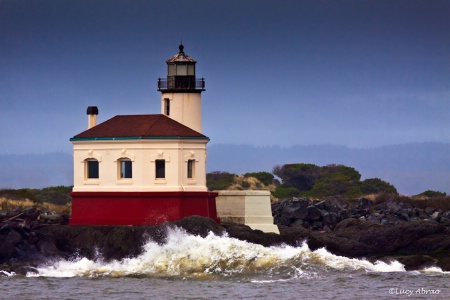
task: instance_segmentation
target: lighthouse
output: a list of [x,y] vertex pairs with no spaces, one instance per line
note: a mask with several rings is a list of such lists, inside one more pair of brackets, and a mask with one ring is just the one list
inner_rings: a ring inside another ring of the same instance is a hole
[[161,113],[198,132],[202,133],[202,103],[201,94],[205,89],[205,83],[204,78],[196,79],[196,60],[184,53],[184,46],[180,44],[178,53],[166,61],[167,65],[167,78],[158,78],[158,89],[161,93]]
[[202,134],[202,111],[201,94],[205,89],[204,78],[197,79],[195,73],[196,61],[184,53],[184,46],[180,44],[178,53],[166,61],[167,65],[167,78],[158,78],[158,89],[161,93],[161,114],[117,115],[97,125],[100,110],[95,106],[87,107],[88,129],[70,138],[73,145],[74,184],[72,194],[72,215],[70,221],[70,225],[153,225],[168,221],[175,221],[187,216],[198,215],[208,217],[218,221],[215,200],[218,193],[209,192],[206,186],[206,148],[209,138]]

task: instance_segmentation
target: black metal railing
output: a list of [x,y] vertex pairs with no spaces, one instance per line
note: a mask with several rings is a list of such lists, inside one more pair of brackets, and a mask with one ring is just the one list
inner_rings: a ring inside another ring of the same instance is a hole
[[183,90],[204,91],[205,89],[205,82],[204,78],[198,79],[194,77],[170,77],[166,78],[158,78],[158,91],[171,90]]

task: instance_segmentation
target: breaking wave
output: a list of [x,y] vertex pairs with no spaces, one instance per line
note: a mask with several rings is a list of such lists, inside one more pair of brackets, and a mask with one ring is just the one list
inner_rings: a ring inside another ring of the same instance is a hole
[[[308,277],[319,278],[324,272],[343,271],[350,272],[354,271],[373,272],[405,272],[404,266],[396,261],[386,263],[379,261],[375,263],[360,259],[354,259],[333,255],[324,248],[312,251],[305,242],[300,247],[284,246],[265,247],[225,236],[218,236],[211,233],[207,237],[202,237],[188,234],[180,229],[170,229],[166,244],[159,244],[150,240],[143,247],[143,253],[136,257],[106,262],[100,258],[93,260],[85,258],[80,258],[73,260],[60,260],[50,265],[37,268],[36,273],[27,273],[28,277],[73,277],[77,276],[90,277],[154,276],[163,277],[192,277],[196,278],[220,276],[253,276],[262,275],[266,278],[281,280],[288,280],[293,278]],[[438,272],[438,269],[429,269],[428,272]]]

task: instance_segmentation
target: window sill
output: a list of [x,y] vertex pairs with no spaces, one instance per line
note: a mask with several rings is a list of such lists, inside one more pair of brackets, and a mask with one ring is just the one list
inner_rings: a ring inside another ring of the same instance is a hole
[[100,184],[100,180],[98,179],[85,179],[83,182],[84,185],[98,185]]
[[134,182],[130,179],[120,179],[119,181],[118,179],[116,183],[119,185],[132,185],[133,183]]
[[188,179],[187,182],[188,185],[193,185],[197,184],[197,181],[194,179]]
[[157,184],[166,184],[167,182],[167,180],[165,179],[155,179],[154,183]]

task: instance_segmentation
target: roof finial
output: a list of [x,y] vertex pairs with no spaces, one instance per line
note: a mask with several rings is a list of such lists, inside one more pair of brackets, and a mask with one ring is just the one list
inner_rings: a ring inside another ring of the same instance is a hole
[[181,40],[179,47],[179,52],[182,53],[184,49],[183,42],[182,41],[182,37]]

